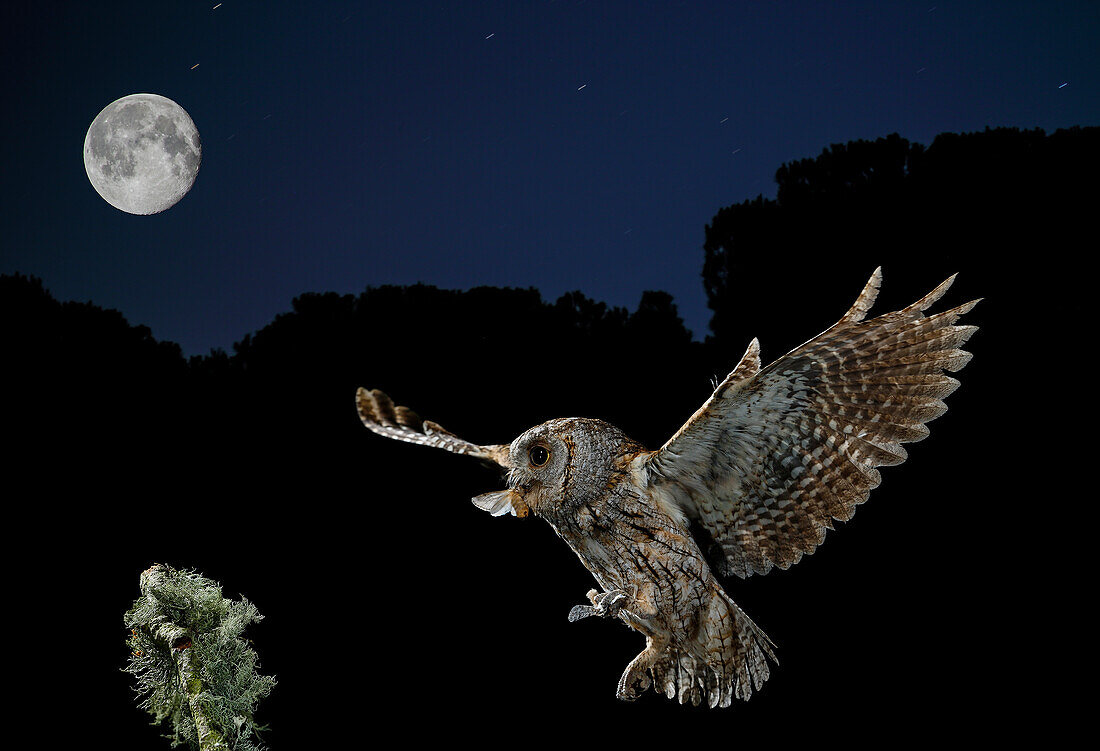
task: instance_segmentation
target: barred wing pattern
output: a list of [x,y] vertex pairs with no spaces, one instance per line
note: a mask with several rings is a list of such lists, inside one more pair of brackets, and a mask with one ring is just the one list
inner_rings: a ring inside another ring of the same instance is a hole
[[847,521],[880,481],[878,467],[902,463],[908,456],[901,444],[921,440],[929,433],[925,424],[947,410],[942,400],[960,385],[944,372],[960,370],[972,356],[959,348],[978,327],[953,324],[979,300],[927,317],[923,313],[950,288],[954,276],[905,309],[864,321],[881,284],[881,270],[877,268],[853,306],[835,325],[760,371],[758,343],[754,339],[740,364],[687,423],[645,462],[646,480],[662,500],[698,524],[715,545],[710,552],[721,574],[744,576],[767,573],[774,566],[785,569],[816,549],[835,520]]
[[377,434],[402,441],[440,448],[456,453],[491,461],[507,468],[509,445],[477,445],[459,438],[434,422],[421,420],[415,412],[403,406],[396,406],[386,394],[376,389],[369,390],[360,387],[356,394],[357,411],[364,425]]

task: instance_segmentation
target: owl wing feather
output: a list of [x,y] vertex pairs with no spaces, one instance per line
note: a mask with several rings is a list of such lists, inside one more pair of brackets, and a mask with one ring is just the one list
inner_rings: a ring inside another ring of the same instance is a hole
[[742,360],[706,402],[664,446],[644,459],[645,478],[662,500],[683,512],[714,543],[711,551],[721,574],[743,576],[768,573],[775,565],[784,570],[815,550],[835,520],[847,521],[881,481],[877,467],[900,464],[908,456],[901,444],[923,439],[929,432],[925,424],[947,410],[943,401],[960,383],[944,373],[961,369],[972,356],[959,348],[978,328],[953,324],[979,300],[928,317],[923,314],[952,285],[954,275],[907,308],[864,321],[881,284],[881,270],[877,268],[853,306],[835,325],[761,370],[758,343],[754,338]]
[[369,390],[359,387],[356,394],[356,405],[359,416],[365,426],[377,434],[402,441],[441,448],[456,453],[491,461],[504,467],[508,466],[508,445],[479,445],[463,440],[432,421],[423,421],[414,411],[402,406],[396,406],[387,395],[377,389]]

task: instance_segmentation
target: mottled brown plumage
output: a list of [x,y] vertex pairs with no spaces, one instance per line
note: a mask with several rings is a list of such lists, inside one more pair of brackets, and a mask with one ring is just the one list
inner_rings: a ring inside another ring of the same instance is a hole
[[[951,286],[954,276],[908,308],[864,321],[877,294],[882,274],[877,268],[853,306],[834,326],[761,370],[758,343],[754,338],[738,365],[683,427],[657,451],[649,451],[606,422],[582,418],[556,419],[532,428],[507,445],[477,446],[394,404],[382,392],[358,389],[357,408],[365,426],[382,435],[490,460],[508,469],[508,489],[473,498],[475,505],[495,515],[532,513],[548,521],[581,559],[603,591],[589,590],[590,604],[573,607],[570,621],[593,615],[616,617],[646,637],[647,647],[627,666],[616,691],[620,698],[633,699],[649,687],[681,701],[727,707],[734,698],[745,700],[768,679],[773,644],[724,591],[707,561],[713,561],[719,574],[743,576],[788,567],[814,551],[836,520],[848,520],[881,479],[876,467],[897,464],[908,456],[901,444],[920,440],[929,434],[924,424],[946,411],[942,400],[960,385],[944,371],[958,371],[971,357],[959,348],[977,328],[954,325],[977,301],[929,317],[923,314]],[[709,547],[706,555],[688,529],[697,524]]]

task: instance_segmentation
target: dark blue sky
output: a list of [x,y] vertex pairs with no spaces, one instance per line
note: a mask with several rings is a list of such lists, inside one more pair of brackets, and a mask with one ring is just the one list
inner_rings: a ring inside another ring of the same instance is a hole
[[[91,300],[200,355],[262,327],[303,291],[360,292],[366,285],[424,283],[461,288],[483,284],[538,287],[549,300],[573,288],[601,301],[634,309],[644,289],[668,290],[697,338],[705,335],[709,317],[700,277],[704,228],[719,208],[757,195],[774,196],[773,172],[784,161],[815,156],[828,144],[895,133],[927,145],[939,132],[980,130],[987,126],[1058,127],[1100,124],[1100,2],[573,2],[422,3],[248,2],[32,3],[4,9],[2,62],[14,106],[2,120],[4,164],[0,271],[37,275],[59,299]],[[165,214],[141,217],[114,210],[89,185],[81,159],[84,135],[94,116],[112,100],[139,91],[167,96],[187,109],[203,136],[203,166],[192,192]]]

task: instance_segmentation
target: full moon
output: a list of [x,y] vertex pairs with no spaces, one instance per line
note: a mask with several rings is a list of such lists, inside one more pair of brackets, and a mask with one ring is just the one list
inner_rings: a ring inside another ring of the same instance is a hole
[[84,145],[84,163],[89,180],[101,197],[113,206],[125,212],[142,215],[162,212],[177,203],[192,187],[201,164],[201,142],[197,129],[187,112],[173,100],[154,94],[140,93],[123,97],[106,106],[93,120],[87,132]]

